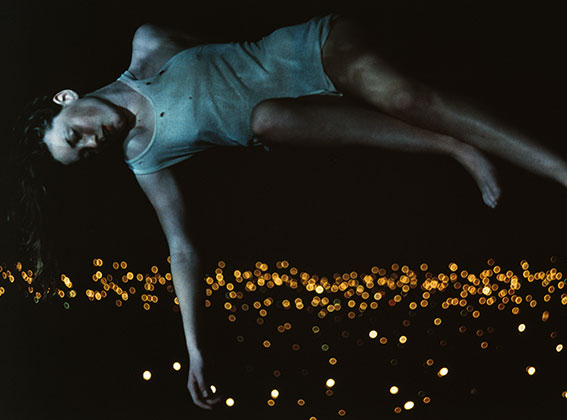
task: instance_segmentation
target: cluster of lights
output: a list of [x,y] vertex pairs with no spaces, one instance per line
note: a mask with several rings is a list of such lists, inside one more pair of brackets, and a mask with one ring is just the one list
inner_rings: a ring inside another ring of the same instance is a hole
[[[380,306],[393,307],[409,301],[407,305],[412,312],[427,307],[433,294],[442,293],[449,295],[441,304],[443,310],[457,309],[464,316],[470,316],[475,319],[480,318],[483,306],[496,308],[500,311],[509,310],[514,315],[519,315],[521,306],[534,310],[538,304],[548,303],[554,295],[564,289],[563,274],[553,268],[544,272],[529,273],[529,263],[521,261],[522,275],[518,276],[511,270],[504,271],[492,260],[488,260],[489,267],[477,275],[461,269],[454,263],[449,264],[449,273],[429,274],[427,264],[420,265],[423,278],[407,266],[392,265],[390,273],[378,267],[372,267],[369,274],[360,275],[355,272],[334,275],[332,281],[327,278],[302,272],[292,267],[283,275],[279,270],[290,267],[286,261],[278,262],[276,272],[269,272],[267,264],[258,262],[254,270],[243,271],[235,270],[228,280],[225,271],[225,264],[221,261],[213,276],[207,277],[207,306],[211,306],[213,294],[226,297],[222,305],[228,312],[228,321],[235,323],[238,313],[256,311],[256,323],[261,326],[266,322],[270,309],[275,305],[286,310],[294,309],[299,311],[307,308],[321,320],[331,313],[347,312],[348,319],[354,319]],[[292,299],[275,299],[268,297],[252,302],[244,296],[262,289],[270,289],[284,285],[309,292]],[[538,282],[545,289],[543,298],[521,292],[523,282],[531,283]],[[412,410],[417,406],[416,400],[409,399],[393,409],[395,413]],[[387,337],[372,328],[368,333],[369,338],[384,344],[389,342]],[[436,375],[440,380],[449,375],[449,368],[441,365],[436,371]],[[336,379],[330,378],[325,382],[327,395],[332,395]],[[425,405],[431,404],[432,398],[420,390],[419,401]],[[479,329],[473,332],[480,338],[494,331],[492,326],[485,330]],[[401,345],[409,343],[408,336],[402,334],[394,338]],[[432,324],[438,327],[444,323],[442,317],[435,317]],[[535,375],[536,368],[528,365],[525,369],[529,376]],[[541,316],[542,323],[548,321],[550,314],[546,309]],[[567,294],[563,293],[559,295],[562,305],[567,305]],[[526,332],[526,323],[520,323],[517,328],[519,333]],[[392,396],[401,392],[394,384],[389,391]],[[283,324],[277,327],[277,331],[282,333],[288,330]],[[481,341],[480,348],[484,350],[488,348],[488,341]],[[270,340],[264,340],[263,345],[266,349],[273,344]],[[311,328],[316,335],[321,329],[316,325]],[[468,329],[462,324],[458,331],[464,333]],[[275,405],[275,397],[267,401],[270,406]],[[336,358],[329,358],[329,364],[336,365]],[[426,366],[433,366],[433,359],[427,359]],[[320,350],[327,351],[329,345],[323,344]],[[562,351],[563,345],[559,344],[556,348],[557,352]],[[339,415],[345,415],[347,411],[340,409]],[[409,326],[410,320],[404,320],[404,326]],[[441,346],[447,345],[446,340],[441,340]],[[292,349],[297,350],[300,345],[294,344]]]
[[[321,320],[333,313],[345,312],[348,319],[354,319],[380,307],[393,307],[405,304],[411,312],[428,307],[433,294],[447,294],[447,299],[441,299],[442,310],[457,309],[462,316],[480,317],[483,307],[493,307],[500,311],[509,310],[514,315],[519,315],[521,310],[534,308],[550,302],[556,295],[562,305],[567,305],[567,292],[562,274],[556,268],[530,273],[528,261],[520,261],[521,275],[502,268],[489,258],[487,268],[476,274],[460,269],[456,263],[449,263],[447,273],[431,273],[427,264],[421,264],[418,271],[405,265],[392,264],[389,269],[373,266],[366,275],[353,272],[326,277],[302,272],[285,261],[276,262],[276,270],[270,271],[267,264],[258,261],[253,270],[233,270],[228,276],[225,272],[226,264],[220,261],[213,275],[205,277],[206,291],[205,307],[212,307],[214,294],[223,295],[222,307],[228,312],[227,320],[234,324],[239,313],[257,311],[256,324],[262,325],[273,308],[281,308],[285,311],[306,309]],[[93,284],[83,292],[90,302],[113,299],[116,308],[135,298],[146,311],[159,302],[169,302],[175,312],[179,310],[170,272],[162,274],[157,266],[151,266],[151,273],[133,273],[125,261],[111,263],[113,272],[103,273],[103,260],[97,258],[92,261],[96,270],[91,277]],[[38,303],[42,294],[33,290],[33,273],[18,263],[14,273],[0,266],[0,277],[11,284],[19,275],[28,285],[28,291]],[[68,300],[78,296],[71,279],[63,274],[57,293],[68,309]],[[258,292],[282,287],[302,292],[299,297],[279,300]],[[526,282],[540,284],[544,291],[537,296],[523,292],[522,284]],[[373,329],[367,332],[369,338],[385,345],[390,339]],[[412,410],[417,404],[412,400],[394,408],[395,413]],[[336,383],[335,377],[324,380],[326,395],[331,396]],[[280,394],[279,389],[272,389],[267,404],[274,407]],[[277,326],[277,332],[282,333],[292,330],[292,323],[286,322]],[[443,378],[449,374],[449,368],[442,366],[437,369],[437,378]],[[409,343],[408,335],[398,335],[393,339],[402,345]],[[530,377],[536,374],[535,366],[525,366],[525,371]],[[548,322],[551,313],[546,310],[541,313],[541,322]],[[518,323],[517,332],[523,335],[527,328],[526,323]],[[399,386],[393,385],[388,390],[392,396],[400,393]],[[422,393],[419,400],[428,405],[432,399]],[[148,381],[152,378],[151,372],[147,370],[142,373],[143,380]],[[440,316],[433,319],[433,325],[439,326],[444,322]],[[266,349],[272,347],[272,341],[265,339],[261,344]],[[230,407],[235,405],[235,398],[227,398],[225,404]],[[181,363],[175,362],[172,366],[175,371],[181,371]],[[556,344],[556,353],[563,352],[564,344]],[[337,359],[331,356],[328,360],[329,365],[337,365]],[[290,348],[298,352],[302,347],[295,342]],[[481,341],[480,349],[488,349],[488,341]],[[297,399],[297,406],[306,405],[305,399]],[[311,329],[316,335],[321,329],[315,324]],[[485,333],[481,328],[474,333],[481,338]],[[427,359],[426,366],[434,366],[434,359]],[[326,353],[330,347],[324,343],[320,349]],[[465,333],[468,329],[462,324],[458,332]],[[346,410],[340,409],[337,413],[341,416],[346,416]],[[0,297],[5,293],[5,287],[0,285]],[[404,320],[404,326],[409,326],[409,320]],[[567,390],[561,396],[567,399]],[[238,342],[244,339],[238,335]]]
[[[286,285],[292,289],[302,288],[313,295],[309,303],[298,297],[293,301],[285,299],[280,303],[284,309],[302,309],[309,305],[318,309],[318,315],[321,319],[333,312],[347,310],[349,319],[369,309],[377,309],[381,303],[392,307],[401,304],[403,300],[417,295],[409,291],[422,290],[421,296],[408,304],[411,310],[428,307],[432,293],[456,291],[458,295],[449,297],[441,304],[443,309],[454,307],[471,313],[475,319],[482,313],[472,305],[496,306],[500,311],[511,305],[512,314],[520,314],[520,304],[525,303],[531,308],[535,308],[540,301],[530,294],[522,297],[520,290],[523,281],[531,282],[538,281],[547,291],[541,300],[548,303],[554,294],[561,292],[565,285],[562,273],[555,269],[530,273],[528,261],[521,261],[522,273],[520,277],[510,270],[505,271],[490,258],[488,268],[477,274],[461,270],[455,262],[448,265],[449,272],[434,274],[428,271],[428,264],[421,264],[418,272],[405,265],[392,264],[390,270],[373,266],[368,274],[353,272],[333,275],[332,279],[302,272],[285,261],[276,262],[277,270],[288,269],[288,273],[268,272],[268,264],[256,262],[256,269],[244,271],[234,270],[233,275],[234,281],[226,281],[224,271],[225,263],[220,260],[214,276],[206,276],[207,297],[218,291],[228,291],[229,300],[224,304],[224,308],[234,313],[237,309],[235,302],[242,299],[245,292],[253,292],[260,288],[272,288]],[[146,310],[159,301],[157,289],[162,287],[174,295],[171,272],[161,273],[157,266],[151,266],[151,273],[136,273],[129,271],[127,261],[115,262],[111,264],[115,273],[104,273],[99,269],[90,276],[99,287],[88,288],[85,293],[90,301],[99,301],[114,296],[116,306],[121,306],[132,295],[138,295]],[[77,296],[70,278],[62,273],[61,282],[65,287],[57,288],[57,294],[62,298],[73,298]],[[42,294],[33,291],[33,272],[22,269],[22,264],[18,262],[15,269],[29,286],[27,290],[40,300]],[[267,299],[262,302],[254,302],[254,309],[259,309],[259,315],[264,316],[273,300]],[[0,266],[0,276],[11,283],[15,280],[14,273]],[[97,257],[93,262],[93,267],[102,268],[103,260]],[[567,291],[560,294],[561,304],[567,305]],[[543,311],[542,321],[549,319],[549,311]],[[240,283],[244,286],[242,291],[235,291]],[[440,325],[442,318],[437,318],[434,325]],[[242,305],[241,309],[245,311],[249,309],[248,305]],[[384,297],[389,293],[393,295],[388,300]],[[6,293],[3,286],[0,295]]]

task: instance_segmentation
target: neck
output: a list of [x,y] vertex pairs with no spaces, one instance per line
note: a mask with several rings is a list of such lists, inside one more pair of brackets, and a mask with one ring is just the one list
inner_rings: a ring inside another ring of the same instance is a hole
[[114,82],[87,94],[85,96],[95,97],[105,102],[119,110],[125,117],[128,122],[128,130],[130,130],[136,126],[137,116],[141,109],[139,102],[136,97],[137,93],[124,84],[121,83]]
[[112,83],[87,94],[86,96],[91,96],[96,97],[112,104],[113,105],[134,116],[139,113],[141,109],[140,102],[138,99],[139,94],[129,87],[121,82],[116,81]]

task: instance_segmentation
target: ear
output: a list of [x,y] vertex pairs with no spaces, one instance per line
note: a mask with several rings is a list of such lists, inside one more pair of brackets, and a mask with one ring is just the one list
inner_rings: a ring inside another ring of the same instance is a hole
[[61,91],[54,95],[53,100],[56,103],[63,106],[67,105],[79,99],[79,95],[74,91],[69,89],[66,89]]

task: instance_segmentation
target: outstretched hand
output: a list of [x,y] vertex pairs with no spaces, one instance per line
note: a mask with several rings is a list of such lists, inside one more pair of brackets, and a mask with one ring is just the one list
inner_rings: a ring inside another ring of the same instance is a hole
[[221,397],[216,394],[216,390],[210,382],[210,378],[207,377],[207,370],[201,353],[198,349],[190,352],[190,367],[187,387],[195,404],[204,409],[211,409],[221,401]]

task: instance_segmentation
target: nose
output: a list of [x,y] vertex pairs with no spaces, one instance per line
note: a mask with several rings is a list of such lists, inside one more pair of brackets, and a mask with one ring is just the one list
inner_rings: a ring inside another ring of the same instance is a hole
[[94,134],[90,136],[85,136],[84,141],[84,147],[96,148],[98,145],[97,136]]

